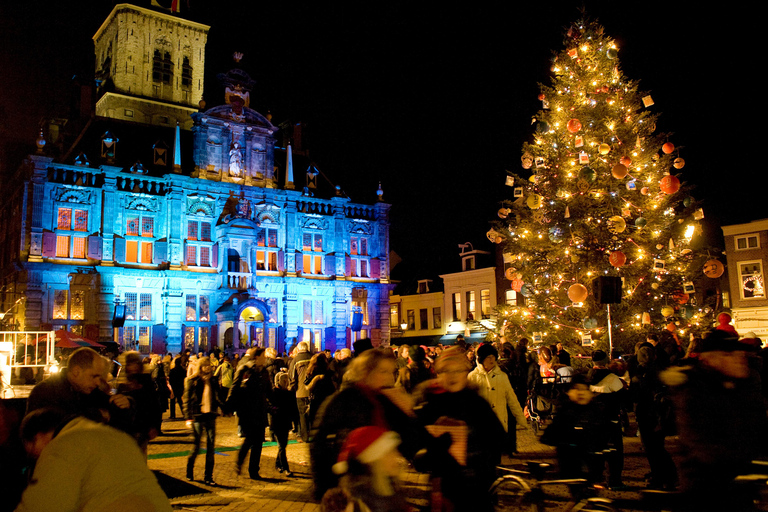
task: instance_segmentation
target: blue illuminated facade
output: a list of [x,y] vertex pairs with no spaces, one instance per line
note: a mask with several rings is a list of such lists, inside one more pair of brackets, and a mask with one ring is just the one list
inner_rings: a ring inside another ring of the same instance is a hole
[[[153,352],[224,348],[241,349],[249,343],[286,350],[296,341],[309,340],[319,349],[348,347],[356,338],[371,337],[375,344],[389,344],[389,205],[379,200],[370,204],[354,203],[335,186],[324,191],[316,170],[291,149],[292,136],[249,107],[252,82],[246,73],[237,69],[220,76],[225,92],[225,104],[184,116],[186,106],[114,91],[101,95],[109,100],[109,108],[92,118],[74,140],[55,155],[50,154],[49,133],[42,132],[37,153],[29,156],[17,171],[2,207],[0,305],[7,306],[21,297],[26,298],[5,320],[0,330],[68,329],[95,340],[118,340],[124,347]],[[117,24],[122,14],[158,21],[153,26],[172,31],[171,24],[185,21],[122,3],[110,15]],[[354,311],[362,314],[362,330],[354,333],[351,328]],[[127,111],[141,111],[142,123],[126,119]],[[166,115],[149,115],[145,110],[159,105]],[[293,162],[302,162],[302,172],[293,172]],[[176,122],[169,122],[168,113],[179,113]]]

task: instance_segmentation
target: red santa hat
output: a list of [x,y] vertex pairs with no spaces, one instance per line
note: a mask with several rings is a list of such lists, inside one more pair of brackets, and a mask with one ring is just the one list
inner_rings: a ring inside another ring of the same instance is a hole
[[730,323],[732,319],[731,315],[727,313],[723,312],[718,315],[717,318],[718,325],[715,329],[724,331],[737,337],[739,336],[735,329]]
[[339,474],[347,473],[349,467],[348,460],[355,459],[364,464],[369,464],[380,459],[399,445],[401,441],[400,436],[396,433],[377,426],[367,426],[355,429],[348,435],[339,454],[337,463],[332,468],[334,473]]

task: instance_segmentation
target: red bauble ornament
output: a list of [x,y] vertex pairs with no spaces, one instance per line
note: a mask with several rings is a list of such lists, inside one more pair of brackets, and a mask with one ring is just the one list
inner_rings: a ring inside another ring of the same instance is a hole
[[525,282],[521,279],[513,279],[511,282],[511,289],[516,292],[520,292],[524,283]]
[[538,96],[538,98],[540,101],[544,101],[546,98],[545,94],[544,93],[540,93]]
[[627,259],[625,254],[621,251],[612,251],[609,256],[609,263],[613,266],[618,268],[623,266],[626,262]]
[[622,156],[620,159],[620,163],[627,167],[629,167],[631,164],[631,159],[627,156]]
[[665,154],[669,154],[673,152],[675,148],[674,144],[670,143],[672,142],[667,142],[662,146],[662,150]]
[[660,187],[663,192],[667,194],[672,194],[676,192],[680,189],[680,182],[678,178],[672,175],[666,175],[660,182]]
[[582,127],[581,122],[577,119],[573,118],[575,119],[570,119],[567,124],[567,128],[569,132],[574,133],[578,132]]

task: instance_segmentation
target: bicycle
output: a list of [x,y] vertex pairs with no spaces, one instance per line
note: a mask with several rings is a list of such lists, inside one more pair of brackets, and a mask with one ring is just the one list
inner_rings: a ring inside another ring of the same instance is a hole
[[542,487],[552,485],[567,485],[572,498],[571,505],[568,510],[572,512],[615,512],[610,499],[596,497],[586,497],[588,486],[587,479],[560,479],[544,480],[545,475],[551,467],[549,463],[527,461],[528,471],[502,467],[496,467],[501,472],[507,473],[499,477],[491,486],[490,492],[494,499],[494,506],[496,511],[521,510],[528,510],[532,512],[542,512],[546,510],[546,493]]

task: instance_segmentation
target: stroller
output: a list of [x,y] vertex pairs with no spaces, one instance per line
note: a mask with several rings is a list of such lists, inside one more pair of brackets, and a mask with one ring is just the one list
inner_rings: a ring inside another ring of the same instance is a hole
[[528,413],[534,433],[538,433],[544,429],[545,422],[552,419],[556,413],[556,406],[571,380],[571,373],[565,374],[557,372],[554,377],[538,377],[532,389],[529,393],[527,403],[527,409]]

